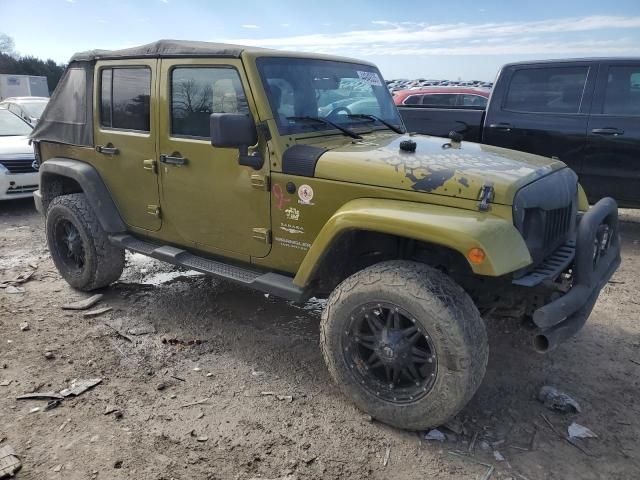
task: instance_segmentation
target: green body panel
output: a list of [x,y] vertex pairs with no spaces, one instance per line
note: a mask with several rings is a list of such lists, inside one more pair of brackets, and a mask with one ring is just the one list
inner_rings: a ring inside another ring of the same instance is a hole
[[[246,50],[239,59],[217,58],[188,58],[140,60],[97,61],[94,102],[94,128],[96,145],[111,143],[120,150],[120,155],[100,155],[91,149],[49,144],[40,146],[44,159],[59,155],[91,163],[99,171],[130,231],[158,241],[253,264],[264,269],[290,273],[298,286],[306,286],[328,247],[346,231],[355,229],[393,234],[449,247],[465,256],[472,247],[481,247],[487,254],[483,264],[470,266],[476,274],[492,276],[504,275],[532,263],[524,241],[513,225],[511,204],[517,189],[566,166],[559,161],[513,151],[467,142],[452,145],[446,139],[393,133],[387,129],[366,125],[356,129],[364,138],[356,141],[332,130],[280,136],[255,63],[258,56],[303,56],[298,53]],[[238,149],[212,147],[208,138],[185,138],[171,135],[170,74],[175,66],[204,66],[234,68],[239,74],[250,112],[259,128],[258,143],[248,149],[264,157],[265,163],[259,171],[238,164]],[[99,124],[98,110],[100,67],[113,64],[119,66],[148,65],[152,70],[151,133],[103,130]],[[313,178],[284,174],[281,160],[286,150],[296,144],[313,145],[327,150],[318,159]],[[485,184],[494,187],[489,210],[481,212],[478,207],[480,191]],[[185,166],[167,165],[157,162],[162,153],[188,159]],[[416,141],[415,153],[400,152],[399,143],[404,140]],[[589,209],[581,188],[578,201],[580,210]],[[145,160],[156,160],[155,170],[145,169]],[[160,206],[160,216],[149,213],[149,205]],[[331,56],[303,55],[312,58],[346,60]]]
[[[462,142],[458,148],[451,148],[448,141],[440,138],[379,133],[360,141],[332,149],[321,157],[316,168],[316,177],[402,189],[408,189],[442,195],[476,200],[483,185],[491,184],[495,191],[492,202],[507,205],[511,204],[516,191],[523,186],[564,166],[561,162],[529,154],[467,142]],[[410,139],[417,143],[416,152],[402,152],[399,147],[401,141]]]
[[[254,186],[255,177],[268,175],[268,160],[260,171],[238,165],[238,150],[233,148],[217,148],[212,146],[209,138],[188,138],[171,135],[170,80],[171,71],[177,67],[208,67],[233,68],[239,74],[251,113],[256,115],[253,98],[240,61],[231,59],[181,59],[161,59],[160,90],[159,155],[163,154],[186,158],[186,165],[180,166],[158,163],[158,171],[161,188],[161,200],[163,220],[171,232],[169,240],[177,244],[191,244],[200,251],[248,260],[250,256],[262,257],[268,254],[271,245],[264,239],[253,238],[253,229],[270,229],[269,194],[266,187]],[[260,143],[255,149],[264,150],[264,146]]]
[[[144,161],[157,159],[158,117],[159,104],[158,97],[154,93],[157,88],[157,60],[137,59],[135,60],[111,61],[100,62],[95,70],[94,81],[94,144],[104,146],[111,144],[120,151],[117,155],[96,154],[89,161],[98,171],[105,182],[113,197],[123,219],[128,226],[146,231],[156,231],[160,229],[162,221],[160,216],[148,213],[152,205],[159,207],[158,178],[152,171],[144,169]],[[151,73],[150,132],[143,132],[104,128],[100,124],[100,115],[99,94],[101,86],[100,80],[102,68],[111,66],[126,67],[148,67]]]
[[445,246],[457,251],[465,257],[470,248],[481,247],[486,253],[486,260],[480,265],[471,264],[473,271],[478,274],[496,276],[505,274],[527,265],[532,261],[528,250],[520,235],[511,222],[503,219],[468,210],[454,209],[449,207],[391,200],[373,199],[364,198],[349,202],[341,207],[325,224],[302,263],[294,280],[297,285],[306,286],[327,247],[345,231],[361,229],[396,235]]

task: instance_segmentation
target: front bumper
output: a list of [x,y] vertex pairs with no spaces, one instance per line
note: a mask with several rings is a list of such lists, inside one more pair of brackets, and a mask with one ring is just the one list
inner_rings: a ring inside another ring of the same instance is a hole
[[572,269],[573,282],[571,288],[562,296],[536,310],[533,315],[533,320],[539,330],[534,340],[535,347],[542,352],[550,350],[579,331],[583,327],[593,308],[601,290],[620,265],[620,242],[619,238],[617,204],[612,198],[603,198],[582,216],[577,230],[576,249]]
[[6,172],[0,172],[0,200],[16,199],[21,198],[27,198],[32,196],[34,191],[38,188],[39,180],[39,176],[38,172],[20,173],[10,173]]

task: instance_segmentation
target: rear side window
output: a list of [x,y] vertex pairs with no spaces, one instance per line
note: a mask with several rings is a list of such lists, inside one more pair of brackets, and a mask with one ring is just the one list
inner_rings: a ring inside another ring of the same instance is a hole
[[213,113],[249,113],[247,102],[238,72],[234,68],[216,67],[181,67],[172,69],[171,76],[171,133],[175,135],[206,138],[210,137],[209,116]]
[[406,105],[416,105],[420,103],[421,101],[422,96],[420,95],[411,95],[404,100],[403,104]]
[[422,105],[428,106],[449,107],[455,107],[456,105],[458,94],[427,94],[423,96]]
[[483,108],[486,107],[488,99],[486,97],[479,95],[465,94],[461,96],[461,105],[467,107],[479,107]]
[[519,69],[513,74],[504,104],[506,110],[521,112],[552,113],[575,113],[579,112],[588,72],[588,66],[578,66],[574,67],[555,67]]
[[619,115],[630,115],[635,116],[640,115],[640,65],[634,66],[613,66],[609,68],[602,114]]
[[151,71],[148,67],[123,68],[115,67],[101,70],[100,101],[100,116],[101,126],[110,128],[150,132],[150,109]]

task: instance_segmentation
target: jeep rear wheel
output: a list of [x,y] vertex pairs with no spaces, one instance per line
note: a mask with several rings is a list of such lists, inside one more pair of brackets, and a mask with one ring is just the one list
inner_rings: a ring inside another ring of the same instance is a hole
[[381,263],[360,271],[343,281],[330,296],[322,316],[321,333],[321,348],[330,373],[342,390],[361,409],[380,421],[405,429],[420,430],[443,424],[462,409],[475,393],[483,378],[488,358],[488,343],[484,323],[476,307],[465,291],[444,273],[423,264],[406,261],[391,261]]
[[48,245],[54,264],[64,279],[73,287],[80,290],[88,291],[107,286],[119,278],[123,270],[125,261],[124,250],[111,244],[87,200],[84,194],[71,194],[55,197],[49,205],[46,217],[46,233]]

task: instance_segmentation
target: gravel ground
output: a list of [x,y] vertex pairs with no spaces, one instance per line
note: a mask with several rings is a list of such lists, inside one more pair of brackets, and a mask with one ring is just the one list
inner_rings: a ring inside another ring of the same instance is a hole
[[[0,446],[12,445],[24,465],[17,479],[335,479],[483,479],[493,465],[490,479],[640,479],[640,404],[637,400],[640,369],[640,277],[640,212],[622,211],[623,265],[604,290],[586,327],[574,338],[545,356],[525,348],[524,331],[511,321],[487,318],[491,342],[491,355],[487,375],[478,393],[446,432],[446,442],[426,441],[420,433],[400,431],[371,420],[341,395],[329,379],[318,348],[318,325],[322,301],[300,306],[131,254],[121,281],[106,290],[96,308],[109,306],[113,310],[90,319],[60,306],[89,296],[72,290],[58,275],[48,255],[41,220],[29,200],[0,203],[0,281],[35,270],[19,294],[0,289]],[[75,379],[102,378],[100,385],[45,412],[46,400],[16,400],[17,394],[62,390]],[[576,398],[583,410],[578,414],[562,414],[548,410],[534,398],[541,385],[553,385]],[[570,443],[565,439],[567,428],[574,421],[591,429],[598,437]],[[126,332],[137,327],[155,332],[136,336]]]

